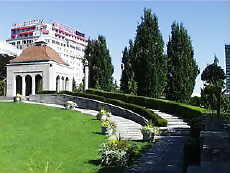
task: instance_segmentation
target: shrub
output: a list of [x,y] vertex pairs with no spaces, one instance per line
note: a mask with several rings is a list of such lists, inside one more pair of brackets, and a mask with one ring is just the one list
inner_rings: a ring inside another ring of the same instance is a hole
[[43,90],[44,91],[39,91],[38,94],[57,94],[57,91],[55,91]]
[[102,134],[105,134],[110,136],[111,135],[115,134],[116,130],[116,125],[112,122],[108,120],[104,120],[103,122],[102,120],[101,126]]
[[[108,98],[115,99],[123,101],[127,103],[134,104],[152,109],[155,109],[172,114],[174,114],[177,116],[181,117],[186,120],[190,121],[194,118],[201,116],[202,114],[207,113],[207,110],[199,107],[184,104],[173,101],[166,100],[162,99],[152,98],[141,96],[137,96],[119,93],[114,93],[103,91],[92,89],[86,90],[88,91],[86,92],[90,94],[99,95]],[[159,119],[159,124],[161,120]]]
[[101,163],[103,166],[114,167],[124,167],[128,166],[129,161],[130,161],[135,154],[134,154],[136,150],[134,145],[130,145],[127,141],[121,140],[110,140],[102,144],[100,149],[99,152],[101,156]]
[[74,93],[74,95],[88,98],[93,99],[95,99],[104,102],[113,104],[131,110],[136,113],[137,113],[142,116],[146,118],[147,120],[151,120],[155,126],[165,126],[167,125],[167,121],[160,117],[156,114],[153,112],[149,110],[144,108],[144,107],[138,105],[132,104],[119,100],[107,98],[100,96],[90,94],[80,93]]
[[193,97],[191,97],[189,103],[190,104],[194,106],[198,106],[198,108],[201,104],[201,97],[195,96]]

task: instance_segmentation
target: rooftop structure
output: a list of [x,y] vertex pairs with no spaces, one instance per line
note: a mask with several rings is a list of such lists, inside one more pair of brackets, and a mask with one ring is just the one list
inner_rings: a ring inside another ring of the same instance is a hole
[[18,49],[13,46],[5,41],[0,41],[0,54],[6,54],[10,56],[18,56],[21,52],[22,51]]
[[47,46],[53,49],[58,53],[60,57],[65,63],[70,65],[73,70],[73,77],[77,86],[82,82],[84,75],[83,70],[84,66],[83,65],[82,60],[84,56],[84,51],[87,45],[87,40],[84,34],[73,28],[66,25],[61,24],[57,22],[47,22],[44,20],[29,20],[31,21],[26,21],[20,24],[13,24],[11,30],[10,38],[6,41],[17,48],[22,50],[30,46],[35,44],[37,42],[46,42]]

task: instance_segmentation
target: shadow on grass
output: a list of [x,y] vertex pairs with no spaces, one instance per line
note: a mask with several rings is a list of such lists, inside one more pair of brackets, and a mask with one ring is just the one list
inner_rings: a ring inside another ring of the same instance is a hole
[[100,135],[105,135],[103,133],[99,132],[92,132],[93,134]]
[[96,119],[98,122],[98,119],[94,118],[90,119],[95,121]]
[[[115,167],[100,167],[100,168],[97,173],[122,173],[123,172],[125,168]],[[100,165],[100,160],[89,160],[88,163],[98,166]]]

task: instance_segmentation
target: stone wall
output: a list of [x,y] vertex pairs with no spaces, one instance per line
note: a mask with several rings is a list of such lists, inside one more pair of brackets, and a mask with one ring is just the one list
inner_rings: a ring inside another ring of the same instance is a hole
[[88,109],[95,110],[99,111],[101,108],[105,107],[109,109],[113,115],[122,117],[128,119],[132,120],[138,123],[138,124],[145,125],[147,124],[148,120],[136,113],[127,109],[117,106],[99,101],[91,99],[80,97],[73,96],[62,94],[64,95],[50,94],[40,94],[38,95],[30,96],[29,99],[31,101],[42,103],[53,104],[64,105],[65,101],[71,100],[72,101],[76,102],[78,107],[84,109]]
[[0,100],[5,101],[3,100],[13,101],[13,97],[1,96],[0,95]]

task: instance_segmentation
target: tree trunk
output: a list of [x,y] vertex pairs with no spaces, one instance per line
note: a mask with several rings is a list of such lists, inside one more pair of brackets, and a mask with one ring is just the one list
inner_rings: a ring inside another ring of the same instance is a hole
[[220,117],[221,101],[221,90],[219,87],[218,92],[217,105],[218,103],[217,108],[217,116]]

